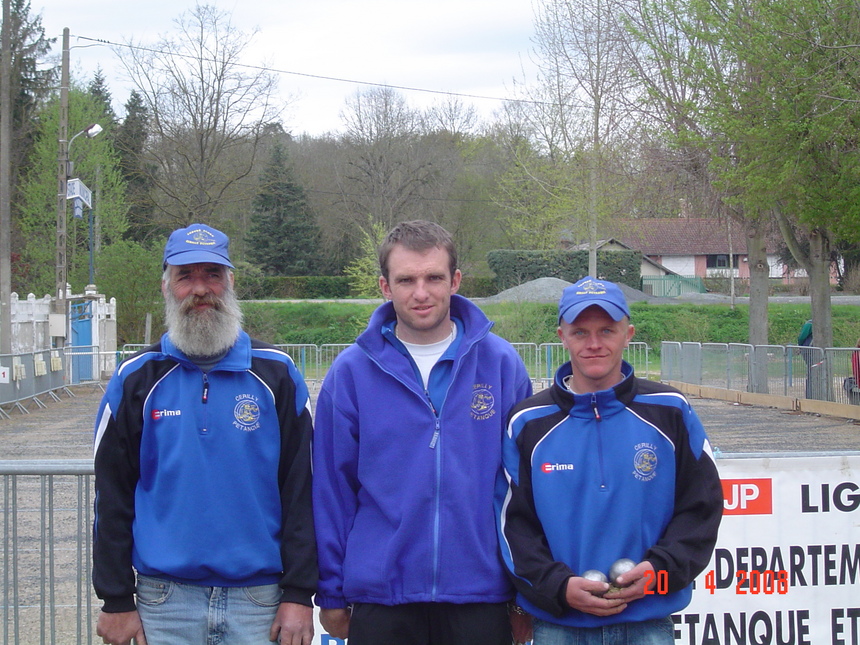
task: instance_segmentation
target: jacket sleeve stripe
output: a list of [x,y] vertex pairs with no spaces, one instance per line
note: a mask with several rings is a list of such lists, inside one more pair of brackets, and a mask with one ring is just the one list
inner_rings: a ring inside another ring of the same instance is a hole
[[94,451],[93,449],[94,458],[98,450],[102,439],[107,429],[113,413],[109,402],[106,402],[102,410],[96,426],[96,435],[94,441]]

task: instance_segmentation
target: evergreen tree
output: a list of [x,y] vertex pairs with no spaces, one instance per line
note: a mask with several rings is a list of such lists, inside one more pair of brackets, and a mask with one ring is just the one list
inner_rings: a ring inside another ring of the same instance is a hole
[[[112,96],[106,82],[104,74],[100,66],[96,70],[93,78],[88,87],[88,92],[97,102],[103,106],[104,112],[104,120],[114,124],[118,121],[112,106]],[[107,123],[101,123],[105,128]]]
[[150,175],[155,169],[146,170],[144,156],[149,130],[149,122],[150,116],[142,95],[133,89],[125,105],[125,117],[115,130],[115,148],[119,158],[119,167],[126,184],[126,192],[129,208],[127,237],[134,240],[141,241],[167,233],[154,225],[154,209],[151,194],[154,185]]
[[319,265],[320,243],[320,232],[313,213],[308,205],[303,188],[297,183],[287,163],[287,156],[282,144],[276,144],[269,164],[263,172],[260,189],[255,198],[250,230],[246,238],[249,258],[267,273],[274,275],[312,275]]
[[[12,290],[25,294],[24,286],[31,269],[29,262],[21,256],[21,246],[25,241],[20,224],[21,199],[20,186],[26,169],[30,164],[38,125],[37,112],[51,92],[56,88],[57,68],[45,66],[54,39],[46,39],[40,15],[30,16],[30,0],[11,0],[9,25],[11,60],[10,90],[11,96],[11,127],[9,167],[3,170],[9,174],[11,213],[12,255],[14,260],[11,267]],[[56,204],[56,170],[57,142],[54,138],[54,181],[50,190]]]
[[[40,15],[30,16],[30,0],[12,0],[10,20],[12,66],[11,85],[11,93],[13,98],[12,115],[13,132],[12,151],[13,164],[16,168],[22,165],[32,146],[35,123],[34,116],[41,104],[50,94],[56,86],[57,68],[44,66],[50,52],[51,45],[56,39],[46,39]],[[16,172],[13,168],[12,177],[15,182]]]

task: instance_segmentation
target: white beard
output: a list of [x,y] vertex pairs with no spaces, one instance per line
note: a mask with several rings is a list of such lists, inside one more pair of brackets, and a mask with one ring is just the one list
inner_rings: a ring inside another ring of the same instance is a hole
[[[202,298],[192,295],[180,302],[168,288],[165,300],[165,315],[169,338],[177,348],[189,357],[206,357],[217,356],[224,353],[235,344],[241,329],[242,313],[232,287],[227,287],[220,299],[212,295]],[[212,303],[213,307],[198,312],[194,307],[201,300]]]

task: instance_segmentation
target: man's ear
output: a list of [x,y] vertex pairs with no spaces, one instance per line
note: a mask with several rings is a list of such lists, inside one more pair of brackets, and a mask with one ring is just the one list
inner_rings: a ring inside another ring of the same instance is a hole
[[384,276],[380,275],[379,278],[379,283],[380,289],[384,298],[389,301],[392,299],[392,295],[390,285],[387,280]]
[[457,293],[462,279],[462,275],[461,270],[457,269],[452,277],[451,289],[450,293],[453,294]]

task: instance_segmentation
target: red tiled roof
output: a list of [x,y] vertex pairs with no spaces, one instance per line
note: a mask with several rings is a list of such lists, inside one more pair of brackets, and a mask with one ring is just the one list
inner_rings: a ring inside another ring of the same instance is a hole
[[[702,255],[725,254],[729,253],[729,241],[726,221],[709,218],[693,218],[680,217],[676,218],[614,220],[604,233],[617,239],[626,245],[647,255],[655,256]],[[747,239],[745,227],[740,223],[732,222],[731,228],[732,244],[732,254],[747,254]],[[769,241],[767,246],[769,253],[773,251],[775,245]]]

